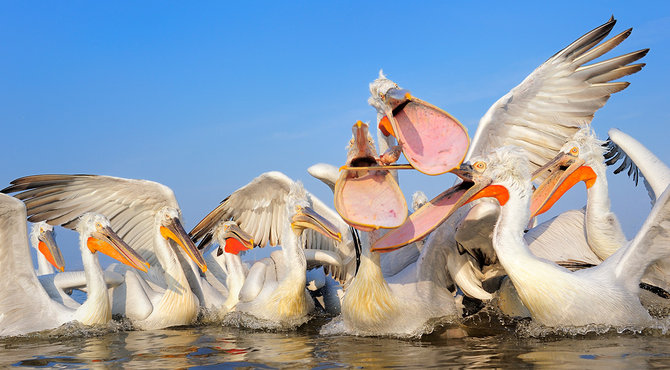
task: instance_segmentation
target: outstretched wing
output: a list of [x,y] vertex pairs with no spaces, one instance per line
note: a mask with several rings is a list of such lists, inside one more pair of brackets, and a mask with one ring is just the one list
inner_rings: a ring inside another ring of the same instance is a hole
[[[203,218],[189,233],[194,241],[199,242],[201,248],[212,241],[213,232],[218,223],[229,220],[235,221],[242,229],[253,237],[255,243],[260,246],[270,245],[274,246],[282,243],[283,233],[290,232],[290,204],[304,204],[312,207],[315,211],[339,228],[345,243],[349,240],[347,236],[348,227],[339,216],[316,197],[304,190],[303,186],[280,172],[272,171],[260,175],[222,201],[220,205]],[[346,267],[348,260],[355,259],[353,250],[349,253],[337,243],[310,229],[306,229],[303,234],[303,247],[307,249],[319,249],[337,252]],[[342,274],[342,267],[336,266],[330,271],[336,278]]]
[[620,163],[619,167],[613,171],[617,174],[627,170],[628,176],[632,178],[637,187],[640,174],[641,175],[653,205],[659,195],[663,193],[670,183],[670,169],[657,157],[635,139],[617,129],[611,129],[608,131],[609,137],[605,144],[607,150],[604,155],[608,166]]
[[648,266],[657,261],[661,260],[666,261],[670,260],[670,189],[666,189],[658,198],[644,223],[632,241],[626,246],[621,248],[611,257],[607,259],[604,264],[614,258],[616,265],[615,272],[616,276],[624,282],[632,285],[631,288],[636,290],[642,276],[646,271]]
[[190,231],[190,235],[194,241],[200,241],[204,238],[210,239],[214,229],[219,222],[234,220],[243,230],[251,235],[256,244],[263,247],[269,244],[275,246],[281,243],[283,230],[290,221],[287,207],[290,193],[299,196],[301,191],[304,198],[304,189],[299,185],[282,173],[273,171],[262,174],[254,179],[248,184],[238,189],[225,199]]
[[543,165],[555,156],[566,141],[581,127],[590,123],[596,111],[604,105],[612,94],[625,89],[630,83],[612,81],[639,71],[645,64],[629,64],[645,56],[649,49],[640,50],[589,65],[585,64],[603,55],[615,47],[630,35],[631,28],[604,42],[600,43],[611,31],[616,21],[612,19],[584,35],[550,58],[529,75],[525,80],[491,106],[481,120],[465,160],[481,155],[506,145],[515,145],[526,149],[533,171]]
[[19,192],[13,196],[25,202],[30,222],[46,221],[52,225],[60,225],[72,229],[76,227],[78,217],[87,212],[97,212],[107,217],[117,234],[148,261],[152,267],[159,266],[153,247],[155,214],[162,208],[168,206],[178,209],[178,205],[172,190],[165,186],[151,181],[127,179],[107,176],[87,175],[34,175],[13,180],[10,186],[2,190],[3,193]]
[[63,322],[57,319],[71,311],[51,300],[37,278],[30,255],[27,235],[25,207],[20,201],[0,193],[0,263],[2,267],[0,271],[0,336],[25,334],[29,332],[53,328]]

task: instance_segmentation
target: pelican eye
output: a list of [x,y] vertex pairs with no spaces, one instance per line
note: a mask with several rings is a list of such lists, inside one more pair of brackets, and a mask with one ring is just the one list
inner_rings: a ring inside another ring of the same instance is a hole
[[481,161],[480,161],[473,163],[473,167],[476,171],[480,172],[483,172],[486,168],[486,163]]
[[579,148],[577,147],[572,147],[570,151],[570,154],[575,156],[579,155]]

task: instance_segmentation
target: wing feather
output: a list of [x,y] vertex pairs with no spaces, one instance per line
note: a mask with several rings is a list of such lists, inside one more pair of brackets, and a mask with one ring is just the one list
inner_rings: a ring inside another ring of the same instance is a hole
[[653,205],[659,195],[663,193],[670,183],[670,169],[656,156],[639,142],[630,136],[616,129],[610,129],[608,133],[609,137],[605,144],[607,149],[604,155],[607,165],[614,165],[620,162],[619,167],[614,170],[615,175],[627,170],[628,176],[632,178],[637,187],[640,174],[642,177],[646,188],[649,194],[650,199]]
[[169,206],[178,209],[178,205],[172,190],[163,185],[151,181],[128,179],[107,176],[89,175],[72,175],[50,174],[23,177],[12,181],[10,186],[2,190],[3,193],[19,192],[14,196],[25,203],[30,220],[44,220],[53,225],[60,225],[72,229],[76,227],[78,217],[87,212],[100,213],[109,219],[112,227],[120,237],[145,258],[153,266],[158,266],[153,247],[154,216],[161,208]]
[[645,64],[630,64],[645,56],[649,49],[636,51],[591,64],[584,64],[604,55],[618,45],[630,35],[631,28],[601,43],[614,27],[616,21],[612,19],[584,35],[553,56],[531,73],[526,79],[495,103],[490,108],[481,120],[465,160],[487,153],[505,145],[516,145],[524,147],[529,153],[532,164],[531,170],[535,170],[555,156],[562,145],[581,127],[590,123],[596,111],[604,105],[611,95],[628,87],[629,82],[610,82],[616,79],[638,72]]
[[[253,237],[255,243],[260,246],[281,244],[284,237],[283,233],[289,230],[290,202],[301,202],[311,207],[318,213],[338,227],[344,239],[343,243],[336,243],[330,239],[310,229],[304,230],[302,240],[304,248],[325,250],[337,252],[341,259],[346,262],[355,259],[353,247],[347,244],[348,227],[337,213],[311,194],[305,191],[301,184],[292,180],[282,173],[274,171],[262,174],[254,179],[248,184],[235,191],[197,224],[189,234],[195,242],[201,241],[200,246],[204,248],[212,239],[212,235],[217,225],[221,222],[231,220],[235,221],[242,229]],[[342,268],[338,267],[335,278],[343,277]],[[293,201],[290,197],[297,197]]]

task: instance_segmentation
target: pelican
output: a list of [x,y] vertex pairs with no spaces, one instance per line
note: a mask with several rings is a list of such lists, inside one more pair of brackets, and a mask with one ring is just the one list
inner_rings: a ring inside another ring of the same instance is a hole
[[[393,253],[385,253],[380,255],[380,262],[382,273],[385,278],[395,275],[411,264],[418,260],[423,243],[423,239],[410,245],[392,252]],[[308,168],[308,172],[314,177],[318,179],[328,186],[334,194],[336,181],[340,175],[338,168],[332,165],[324,163],[318,163]],[[330,304],[326,304],[326,309],[333,314],[340,314],[341,300],[344,294],[343,286],[338,284],[326,284],[330,291],[326,295],[333,298],[340,297],[336,300],[329,300]],[[358,249],[360,254],[361,245],[360,234],[358,230],[351,228],[351,234],[355,237],[343,239],[336,248],[346,254],[355,247],[351,246],[358,240],[359,244]],[[414,211],[424,205],[428,200],[423,192],[418,191],[413,194],[412,199],[412,210]],[[353,275],[352,271],[359,266],[350,263],[342,269],[349,272],[343,275],[344,279],[344,285],[347,286],[353,279]],[[341,229],[342,234],[346,234],[346,229]],[[369,240],[364,238],[363,241],[369,244]],[[360,255],[358,263],[360,266]]]
[[233,310],[239,301],[239,294],[245,282],[249,269],[248,265],[241,260],[239,253],[244,250],[254,248],[253,238],[242,230],[234,221],[220,221],[212,227],[209,223],[211,219],[205,218],[190,231],[189,235],[195,243],[199,241],[198,249],[205,249],[211,241],[218,243],[219,247],[204,255],[209,269],[205,274],[205,279],[214,287],[227,297],[225,302],[216,312],[219,318]]
[[36,272],[37,276],[45,275],[54,273],[54,268],[62,272],[64,271],[65,265],[64,259],[60,250],[54,239],[53,226],[43,221],[32,224],[30,235],[30,244],[36,251],[38,266]]
[[3,267],[1,271],[3,276],[0,283],[0,336],[13,336],[55,328],[67,322],[77,321],[85,325],[104,324],[111,320],[111,308],[106,287],[96,251],[104,251],[132,267],[146,271],[146,262],[121,240],[112,230],[106,220],[98,215],[87,213],[73,221],[80,235],[80,247],[85,272],[87,276],[88,294],[86,301],[76,309],[69,308],[51,299],[38,280],[31,261],[26,228],[26,208],[22,202],[4,194],[0,194],[0,256],[0,262]]
[[[606,175],[606,164],[604,160],[605,143],[597,139],[592,129],[585,127],[576,133],[574,137],[564,145],[559,154],[545,166],[536,171],[535,176],[541,176],[548,172],[547,180],[536,190],[531,205],[532,216],[541,213],[558,198],[551,194],[558,191],[557,181],[580,169],[582,177],[573,176],[577,181],[582,180],[587,184],[587,203],[584,211],[569,211],[551,220],[546,228],[536,228],[528,233],[534,240],[530,249],[538,256],[556,261],[567,260],[579,261],[595,265],[609,257],[628,242],[615,214],[611,212]],[[668,187],[670,170],[650,152],[634,139],[617,130],[610,130],[610,135],[615,137],[622,145],[628,148],[627,152],[610,140],[609,147],[612,152],[611,164],[620,158],[624,158],[622,166],[616,172],[628,168],[630,174],[636,178],[641,171],[653,202]],[[668,290],[668,271],[670,271],[670,261],[659,261],[644,275],[643,282]],[[641,170],[635,161],[625,153],[629,153],[640,161]],[[554,248],[558,241],[565,247]]]
[[[317,213],[310,207],[323,208],[322,203],[305,191],[301,183],[295,182],[280,172],[268,172],[259,176],[246,185],[234,192],[200,222],[191,233],[197,241],[204,238],[222,221],[232,220],[239,224],[240,228],[249,234],[257,244],[261,246],[281,244],[281,250],[273,252],[270,257],[257,262],[252,265],[241,289],[235,310],[251,315],[261,320],[260,325],[270,327],[296,327],[307,321],[309,313],[313,311],[315,305],[305,287],[307,260],[301,237],[305,228],[311,228],[328,238],[340,241],[341,235],[335,226]],[[310,259],[320,260],[324,263],[337,265],[341,263],[338,255],[324,251],[309,251]],[[320,238],[310,237],[310,244],[321,243]]]
[[[649,325],[653,320],[638,298],[640,279],[648,266],[655,261],[670,255],[667,245],[670,240],[670,192],[666,191],[660,196],[650,215],[632,242],[620,249],[598,266],[573,272],[551,261],[537,257],[531,253],[524,239],[524,231],[530,217],[530,207],[532,191],[531,178],[527,157],[518,147],[504,147],[470,164],[465,164],[455,173],[465,181],[452,188],[452,194],[459,199],[454,204],[454,208],[480,197],[494,197],[501,205],[500,217],[493,230],[493,245],[500,261],[534,320],[546,326],[553,327],[570,325],[579,326],[598,324],[621,327]],[[569,176],[563,181],[570,182]]]
[[[38,267],[36,271],[37,277],[50,298],[70,308],[76,308],[81,305],[73,299],[70,295],[66,293],[67,288],[57,285],[55,281],[57,276],[54,272],[54,267],[62,273],[65,267],[65,262],[61,252],[54,238],[53,226],[43,221],[32,224],[29,238],[30,244],[36,251]],[[85,286],[86,282],[84,278],[83,285]]]
[[[81,305],[76,301],[67,293],[75,289],[86,291],[87,281],[85,271],[64,271],[65,266],[63,257],[57,244],[54,238],[53,226],[43,221],[39,222],[33,223],[29,237],[31,246],[37,250],[38,269],[35,271],[40,282],[51,298],[67,307],[75,309]],[[108,288],[113,288],[123,283],[123,276],[117,273],[110,271],[104,271],[103,276]],[[53,266],[61,272],[54,273]]]
[[[437,320],[452,319],[461,316],[462,306],[455,299],[453,293],[446,287],[453,285],[445,268],[446,262],[446,252],[435,243],[433,248],[423,247],[416,261],[405,265],[402,270],[386,278],[382,271],[380,253],[370,251],[370,246],[380,237],[380,230],[376,229],[364,234],[360,266],[356,275],[347,286],[341,305],[341,317],[323,328],[321,333],[335,333],[342,332],[360,335],[373,335],[416,336],[432,331]],[[368,131],[368,126],[360,121],[352,126],[353,137],[349,144],[347,163],[357,163],[361,157],[369,158],[377,155],[373,140]],[[363,170],[352,169],[343,171],[359,172],[360,176],[367,176]],[[337,205],[340,194],[336,193],[334,198]],[[342,175],[337,182],[347,178]]]
[[190,324],[197,318],[200,304],[207,304],[206,299],[218,298],[221,305],[225,298],[215,296],[216,291],[200,278],[196,268],[206,270],[204,259],[187,235],[181,224],[179,207],[172,191],[166,186],[150,181],[91,175],[36,175],[13,180],[12,185],[1,191],[8,193],[22,191],[14,196],[25,201],[31,221],[46,220],[50,223],[72,228],[75,220],[83,213],[94,211],[107,217],[118,234],[152,265],[146,274],[116,266],[115,271],[124,274],[125,282],[110,292],[114,312],[126,315],[132,322],[134,327],[147,330]]
[[[587,33],[554,55],[536,69],[517,86],[493,104],[482,118],[464,160],[469,161],[476,156],[496,150],[504,145],[515,145],[524,149],[532,171],[537,170],[555,156],[564,144],[581,127],[590,123],[596,111],[606,103],[611,94],[621,91],[629,86],[628,82],[612,81],[640,71],[645,64],[630,64],[647,55],[648,49],[636,51],[591,64],[587,64],[613,49],[630,35],[631,28],[603,42],[616,23],[612,17],[609,21]],[[484,199],[470,204],[471,210],[457,212],[455,216],[462,217],[471,226],[459,225],[455,238],[460,246],[472,259],[470,266],[497,264],[497,258],[493,249],[490,234],[499,212],[498,204]],[[448,192],[443,192],[409,217],[404,225],[388,233],[377,242],[376,249],[391,249],[422,238],[439,226],[445,219],[444,207],[448,209],[453,199]],[[393,116],[397,115],[411,95],[405,90],[387,83],[386,90],[377,91],[381,99],[388,102]],[[470,285],[474,288],[481,286],[481,282],[473,281]],[[481,276],[480,272],[474,271],[469,276]],[[481,297],[486,295],[486,291],[478,290]]]

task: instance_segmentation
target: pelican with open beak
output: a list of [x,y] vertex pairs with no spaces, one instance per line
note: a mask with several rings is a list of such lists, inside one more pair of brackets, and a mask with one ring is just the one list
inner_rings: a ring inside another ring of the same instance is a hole
[[[458,203],[463,204],[482,197],[495,197],[501,205],[501,212],[493,231],[493,246],[500,262],[516,289],[522,302],[534,320],[543,325],[554,327],[599,324],[626,327],[651,324],[652,320],[649,314],[639,301],[639,281],[650,264],[669,255],[667,247],[670,212],[670,191],[665,191],[633,241],[620,249],[598,266],[573,272],[549,260],[535,256],[531,251],[524,237],[531,211],[532,188],[530,166],[524,152],[516,147],[503,147],[471,165],[463,165],[459,174],[468,188]],[[561,178],[566,182],[584,165],[577,163],[571,174]]]
[[479,176],[486,168],[486,163],[479,161],[472,164],[463,164],[457,169],[450,171],[460,177],[463,181],[448,189],[423,206],[411,215],[403,225],[387,233],[372,246],[373,251],[387,252],[404,246],[408,244],[422,239],[436,228],[460,207],[476,199],[487,197],[496,198],[501,206],[505,204],[509,197],[507,190],[498,185],[492,185],[492,180],[485,176]]
[[219,236],[217,234],[217,240],[225,242],[223,246],[220,245],[217,251],[216,255],[219,256],[225,252],[230,254],[237,255],[241,252],[254,248],[254,241],[251,235],[245,232],[233,221],[225,221],[221,227]]
[[361,230],[368,231],[380,228],[394,228],[399,226],[407,219],[408,210],[405,198],[396,180],[386,167],[380,166],[376,159],[377,155],[373,140],[369,133],[367,124],[358,120],[352,127],[353,136],[348,147],[347,163],[335,184],[334,201],[336,210],[349,225]]
[[459,166],[466,154],[469,144],[469,139],[466,128],[455,118],[448,113],[441,109],[413,96],[408,90],[400,88],[394,84],[385,91],[375,91],[379,96],[380,103],[374,106],[385,115],[379,120],[379,129],[386,136],[394,136],[411,166],[424,174],[437,175],[445,173]]
[[[453,212],[466,203],[490,194],[495,196],[495,192],[501,190],[494,186],[489,187],[492,180],[475,176],[480,166],[485,166],[482,162],[478,162],[473,165],[463,163],[459,168],[449,171],[461,177],[463,181],[443,192],[410,215],[403,225],[387,233],[372,246],[372,251],[390,251],[422,239],[436,228],[450,216]],[[501,193],[499,201],[503,204],[506,200]]]

